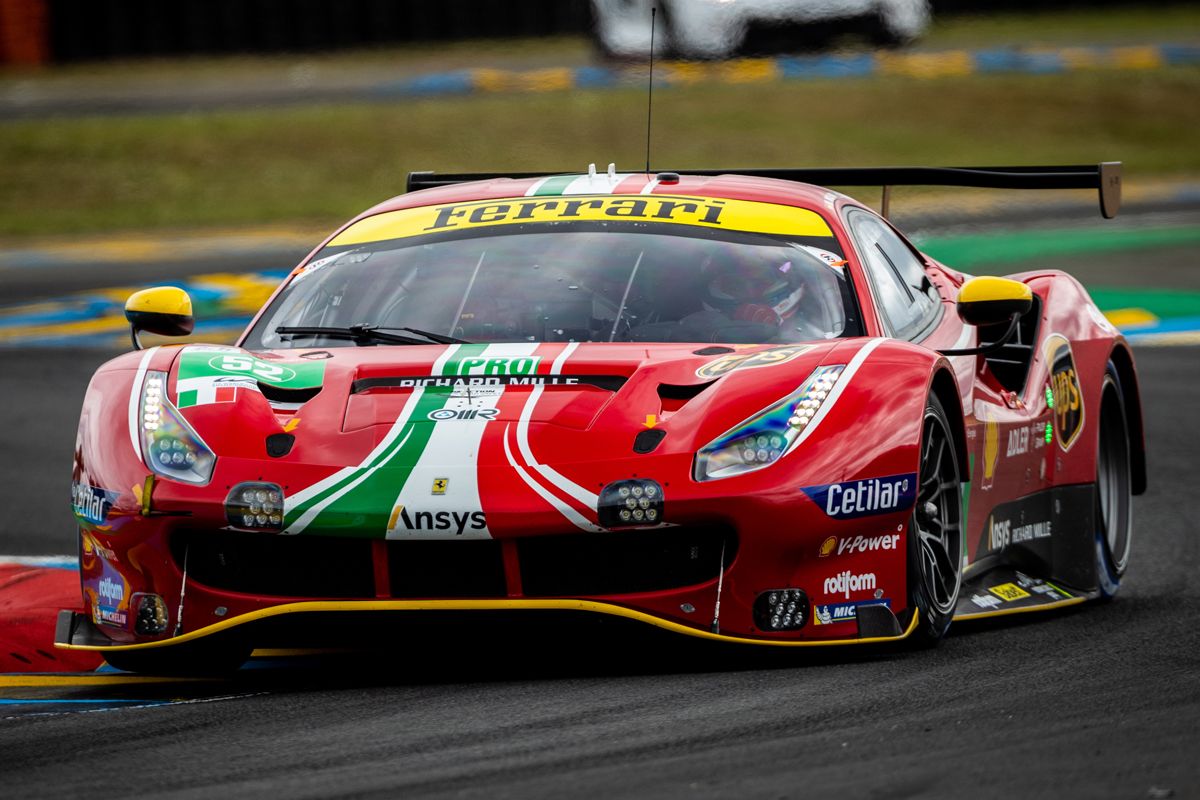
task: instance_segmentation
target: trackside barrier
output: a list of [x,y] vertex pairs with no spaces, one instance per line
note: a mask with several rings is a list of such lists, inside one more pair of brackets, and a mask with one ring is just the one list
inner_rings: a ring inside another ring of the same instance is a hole
[[[1200,63],[1200,45],[1186,44],[1071,47],[1052,49],[1022,49],[1016,48],[903,53],[875,53],[742,59],[720,62],[666,62],[655,65],[655,86],[668,87],[707,83],[740,84],[785,81],[896,76],[919,79],[1004,73],[1052,74],[1095,69],[1141,70]],[[367,87],[367,93],[379,97],[428,96],[507,92],[539,92],[646,85],[646,65],[618,67],[593,66],[516,71],[493,69],[469,69],[424,75]]]

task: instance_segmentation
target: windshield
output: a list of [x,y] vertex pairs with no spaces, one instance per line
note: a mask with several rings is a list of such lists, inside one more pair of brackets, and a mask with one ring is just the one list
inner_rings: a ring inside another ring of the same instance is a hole
[[856,308],[842,265],[842,255],[832,235],[792,237],[659,223],[582,221],[480,227],[349,245],[335,242],[292,279],[251,331],[243,345],[254,350],[346,346],[379,342],[335,335],[329,330],[372,325],[383,331],[416,330],[473,342],[676,342],[785,343],[860,334]]

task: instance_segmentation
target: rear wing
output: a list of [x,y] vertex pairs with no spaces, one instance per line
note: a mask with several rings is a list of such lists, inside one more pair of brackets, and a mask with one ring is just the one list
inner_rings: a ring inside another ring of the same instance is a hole
[[[1103,162],[1094,165],[987,167],[913,167],[687,170],[655,171],[698,176],[716,176],[729,174],[778,179],[828,186],[883,186],[883,214],[887,217],[890,186],[949,186],[1006,189],[1092,189],[1098,191],[1100,210],[1104,218],[1114,218],[1120,208],[1122,162]],[[567,174],[572,172],[476,173],[436,173],[427,172],[409,172],[406,192],[473,181],[501,178],[525,179]]]

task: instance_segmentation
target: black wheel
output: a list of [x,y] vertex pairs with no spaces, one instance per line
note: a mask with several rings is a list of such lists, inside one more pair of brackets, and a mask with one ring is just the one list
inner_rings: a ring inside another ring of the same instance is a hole
[[1132,483],[1128,424],[1115,366],[1110,362],[1102,383],[1097,455],[1097,528],[1095,543],[1098,583],[1101,599],[1110,599],[1116,594],[1128,565],[1132,534]]
[[160,675],[185,676],[208,676],[225,674],[237,670],[250,656],[251,648],[242,644],[225,643],[218,646],[199,647],[191,645],[137,650],[104,651],[103,656],[110,666],[124,671]]
[[936,397],[930,396],[925,410],[920,455],[917,494],[908,537],[907,568],[910,607],[919,611],[919,623],[911,638],[915,645],[928,646],[937,643],[945,634],[953,617],[961,588],[963,547],[961,482],[951,428],[941,404]]

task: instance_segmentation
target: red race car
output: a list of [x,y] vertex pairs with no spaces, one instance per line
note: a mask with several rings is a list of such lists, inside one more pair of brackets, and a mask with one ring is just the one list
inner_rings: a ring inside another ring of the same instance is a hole
[[[958,619],[1050,609],[1114,595],[1129,561],[1132,499],[1146,484],[1141,404],[1131,349],[1071,276],[1054,270],[973,279],[920,253],[883,217],[850,197],[819,186],[925,184],[1098,190],[1105,216],[1119,204],[1119,163],[1087,167],[837,169],[625,174],[409,176],[411,192],[374,207],[342,227],[299,265],[257,315],[236,346],[164,345],[120,356],[97,370],[83,403],[73,475],[85,613],[61,612],[57,645],[98,650],[116,667],[152,671],[236,665],[265,644],[320,645],[351,622],[557,612],[564,624],[605,614],[723,643],[796,647],[895,641],[933,643]],[[178,288],[139,291],[126,306],[137,348],[139,331],[178,336],[192,329],[190,299]]]

